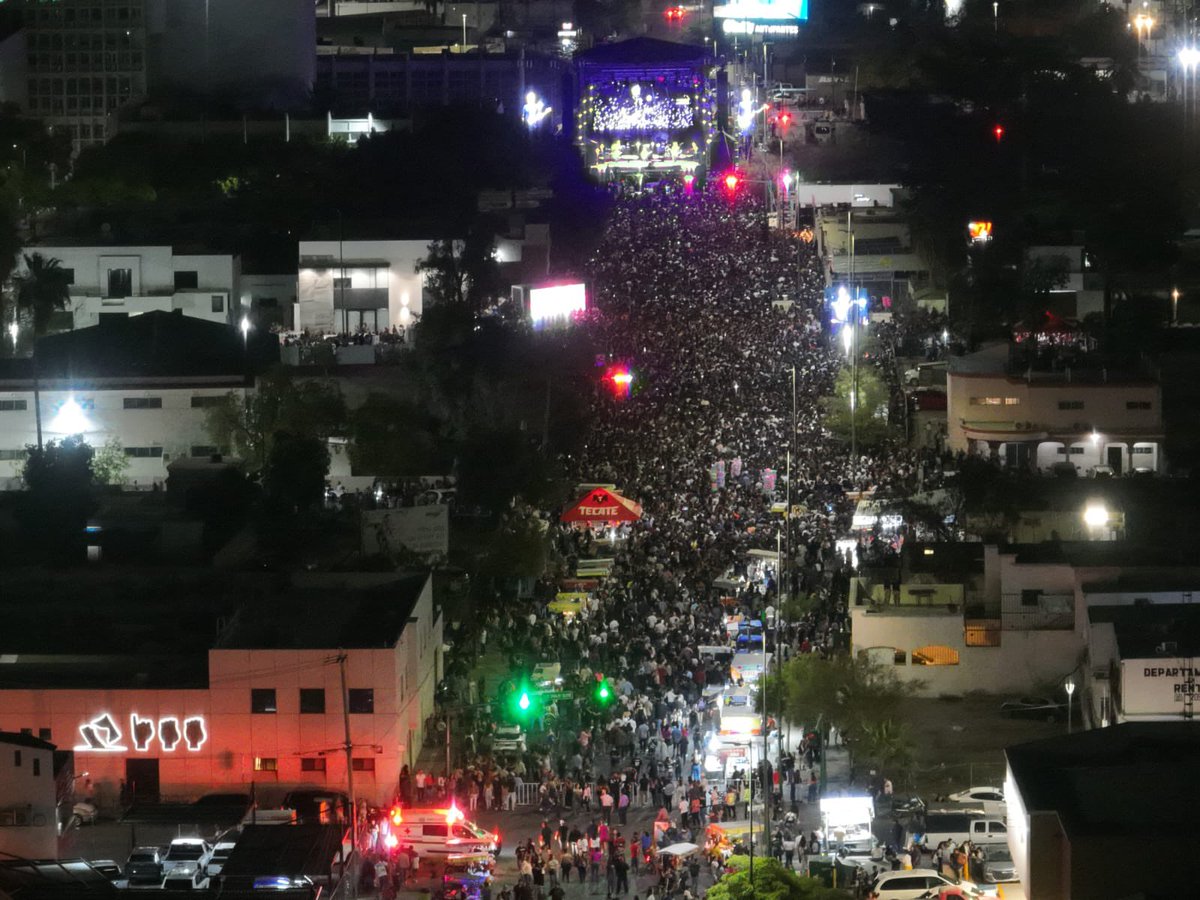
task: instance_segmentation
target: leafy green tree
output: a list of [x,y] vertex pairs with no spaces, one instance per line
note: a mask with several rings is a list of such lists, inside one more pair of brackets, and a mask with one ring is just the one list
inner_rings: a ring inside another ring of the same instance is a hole
[[24,255],[25,271],[17,277],[15,292],[18,308],[25,311],[31,318],[34,334],[39,337],[45,333],[54,313],[67,308],[70,300],[68,275],[57,258],[46,259],[39,252]]
[[872,367],[860,364],[856,378],[851,367],[845,366],[836,378],[833,397],[824,398],[824,425],[834,436],[849,443],[853,434],[859,446],[871,446],[879,443],[886,438],[888,431],[886,413],[889,396],[888,389]]
[[[23,244],[17,226],[16,217],[9,202],[0,202],[0,341],[7,338],[10,319],[6,308],[7,292],[3,286],[8,284],[16,267],[17,257]],[[16,319],[16,312],[14,308],[12,319]]]
[[323,440],[346,431],[346,409],[344,399],[335,385],[329,382],[294,378],[286,370],[278,369],[261,378],[255,391],[244,399],[230,393],[222,404],[208,410],[206,425],[214,444],[230,448],[245,461],[251,471],[262,470],[267,464],[276,434],[283,431],[298,437],[311,437]]
[[436,302],[459,305],[478,315],[498,298],[501,285],[499,266],[494,256],[495,242],[494,234],[482,224],[478,223],[467,231],[466,239],[438,240],[429,245],[429,255],[417,264],[416,270],[425,275],[427,289]]
[[801,876],[772,857],[754,859],[753,880],[750,876],[750,860],[748,856],[732,856],[728,861],[728,868],[733,869],[707,891],[706,897],[710,900],[849,900],[853,895],[845,891],[825,887],[819,880]]
[[47,443],[42,450],[32,446],[27,448],[27,459],[22,473],[26,490],[18,505],[18,515],[29,538],[32,552],[52,564],[61,565],[79,561],[88,517],[96,508],[93,486],[93,449],[79,435]]
[[91,463],[92,474],[96,483],[102,485],[120,485],[125,483],[125,474],[130,466],[129,458],[125,453],[121,441],[115,436],[106,441],[102,447],[94,453]]
[[428,474],[443,471],[443,462],[439,457],[438,422],[415,404],[381,392],[370,393],[364,403],[350,414],[351,434],[350,454],[353,470],[359,474],[399,476]]
[[545,571],[550,541],[545,522],[532,515],[512,517],[501,525],[498,531],[493,535],[481,565],[480,574],[497,578],[516,577],[538,577]]
[[264,486],[268,499],[278,511],[304,512],[320,504],[323,500],[325,480],[331,458],[325,441],[319,437],[280,431],[273,436],[269,457],[264,472]]

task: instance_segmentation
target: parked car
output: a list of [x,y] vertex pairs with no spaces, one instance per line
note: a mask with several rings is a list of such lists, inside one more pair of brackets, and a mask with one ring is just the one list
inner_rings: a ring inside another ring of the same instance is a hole
[[974,883],[965,881],[955,882],[931,869],[915,869],[884,872],[875,878],[867,894],[869,900],[917,900],[936,897],[943,888],[955,888],[961,891],[963,896],[972,899],[988,896]]
[[1068,714],[1067,705],[1058,701],[1043,697],[1024,697],[1002,703],[1000,709],[1001,715],[1010,718],[1037,719],[1049,722],[1065,722]]
[[72,814],[75,825],[94,825],[97,818],[97,809],[94,804],[84,801],[78,801],[73,804]]
[[997,845],[984,848],[985,861],[983,867],[981,880],[990,883],[1001,883],[1017,881],[1014,860],[1007,846],[1001,845]]
[[125,867],[125,876],[131,884],[160,884],[163,877],[163,855],[159,847],[141,847],[133,850],[127,860]]
[[1006,803],[1002,789],[995,787],[974,787],[948,795],[947,799],[954,802],[966,804],[982,810],[987,814],[993,816],[997,815],[1006,816]]
[[103,859],[101,860],[94,860],[90,862],[91,867],[102,874],[111,881],[120,880],[123,876],[122,867],[114,860]]
[[206,841],[197,837],[180,837],[172,840],[162,861],[163,873],[168,875],[175,869],[190,863],[194,863],[201,867],[206,863],[211,852],[211,847]]
[[497,727],[492,737],[492,752],[526,752],[526,741],[520,725],[503,725]]
[[193,862],[186,862],[175,867],[166,874],[162,883],[163,890],[208,890],[210,881],[203,865]]
[[230,836],[219,838],[215,844],[204,869],[206,876],[213,877],[219,875],[236,845],[236,837],[231,834]]

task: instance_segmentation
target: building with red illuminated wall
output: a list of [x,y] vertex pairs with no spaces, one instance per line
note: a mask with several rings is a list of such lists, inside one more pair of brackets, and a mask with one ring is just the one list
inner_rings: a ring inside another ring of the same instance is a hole
[[294,786],[322,786],[345,790],[347,718],[355,796],[378,804],[393,796],[401,767],[415,763],[442,668],[442,621],[433,603],[432,582],[428,573],[302,573],[275,594],[245,590],[252,602],[242,602],[207,651],[177,667],[150,647],[146,655],[105,653],[60,655],[11,653],[0,636],[0,730],[28,734],[74,752],[74,770],[85,775],[77,791],[108,810],[134,798],[186,800],[214,791],[254,793],[261,805],[272,805]]

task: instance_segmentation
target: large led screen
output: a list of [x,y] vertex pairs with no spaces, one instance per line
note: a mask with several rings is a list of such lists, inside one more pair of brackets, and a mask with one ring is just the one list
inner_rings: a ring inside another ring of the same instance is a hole
[[586,291],[584,283],[531,287],[528,292],[530,317],[535,327],[549,323],[567,320],[586,311]]

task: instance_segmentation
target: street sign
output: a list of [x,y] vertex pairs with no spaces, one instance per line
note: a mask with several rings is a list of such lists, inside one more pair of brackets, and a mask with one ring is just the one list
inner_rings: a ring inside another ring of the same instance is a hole
[[542,697],[547,700],[556,700],[569,699],[574,697],[574,693],[570,691],[552,691],[550,692],[543,692]]

